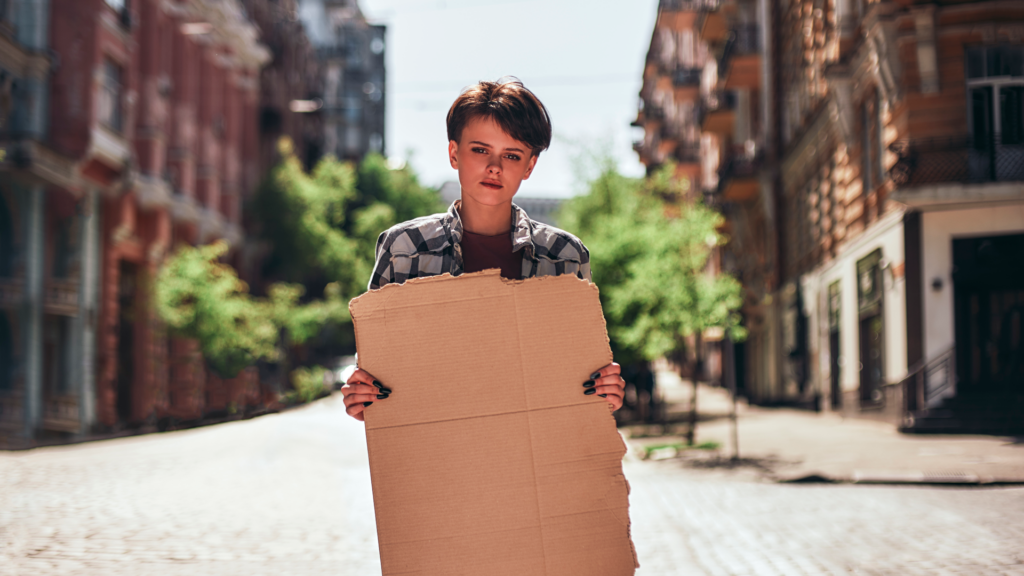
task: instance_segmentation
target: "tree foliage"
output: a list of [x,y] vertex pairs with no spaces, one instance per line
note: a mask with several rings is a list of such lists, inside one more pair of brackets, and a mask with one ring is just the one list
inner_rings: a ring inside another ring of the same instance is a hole
[[250,295],[247,284],[238,278],[233,268],[218,261],[229,250],[226,243],[219,241],[208,245],[196,247],[183,245],[165,262],[158,275],[155,290],[157,312],[172,332],[184,337],[196,339],[209,367],[220,376],[230,378],[258,360],[278,360],[282,349],[293,344],[301,344],[317,333],[324,323],[349,321],[347,302],[340,297],[340,289],[336,284],[328,285],[326,298],[305,304],[298,303],[304,291],[303,286],[279,283],[271,286],[268,297],[260,298]]
[[375,242],[379,233],[398,222],[442,210],[437,192],[421,185],[409,169],[392,170],[381,155],[369,155],[358,167],[327,156],[309,173],[305,172],[286,138],[279,143],[282,160],[268,174],[258,190],[250,215],[258,236],[269,247],[265,273],[278,281],[266,287],[266,296],[256,297],[230,266],[219,261],[229,250],[224,242],[198,247],[182,246],[162,265],[155,287],[157,312],[174,333],[197,340],[209,367],[223,377],[230,377],[258,360],[279,361],[292,345],[302,344],[319,335],[326,325],[350,324],[346,302],[364,291],[374,263]]
[[689,200],[679,180],[673,177],[674,166],[666,166],[645,180],[623,177],[607,162],[589,186],[588,193],[568,201],[561,210],[559,222],[564,228],[579,235],[590,250],[594,281],[599,286],[612,346],[620,362],[654,359],[682,348],[686,336],[714,327],[726,329],[734,339],[744,337],[737,311],[741,304],[741,286],[726,273],[708,274],[707,264],[714,248],[726,241],[717,229],[723,217],[698,201]]
[[390,169],[382,155],[370,154],[357,166],[339,161],[332,156],[325,156],[310,173],[306,173],[286,138],[279,145],[282,161],[273,168],[257,192],[252,214],[260,236],[270,248],[264,271],[268,276],[313,287],[336,282],[344,298],[352,298],[364,291],[372,269],[376,239],[380,232],[399,222],[443,210],[437,191],[421,186],[409,168]]

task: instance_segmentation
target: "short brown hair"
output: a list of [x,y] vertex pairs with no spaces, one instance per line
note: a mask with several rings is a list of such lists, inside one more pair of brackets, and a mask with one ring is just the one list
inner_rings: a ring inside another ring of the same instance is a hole
[[528,145],[535,156],[549,147],[552,136],[551,123],[546,109],[539,99],[517,79],[513,77],[504,77],[495,82],[482,81],[465,89],[451,106],[447,116],[447,127],[448,139],[458,142],[464,127],[470,120],[482,117],[493,119],[509,136]]

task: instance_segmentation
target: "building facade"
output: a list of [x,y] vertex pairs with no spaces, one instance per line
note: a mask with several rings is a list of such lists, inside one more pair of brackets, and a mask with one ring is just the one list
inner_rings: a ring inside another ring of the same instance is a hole
[[322,102],[323,152],[344,160],[360,160],[368,153],[385,154],[385,107],[386,79],[385,74],[386,26],[368,23],[356,0],[300,0],[300,14],[320,62],[322,78]]
[[94,330],[98,303],[95,287],[98,269],[98,195],[77,178],[76,158],[60,150],[53,141],[49,109],[52,78],[59,57],[50,51],[50,8],[46,1],[0,2],[0,437],[29,437],[40,429],[62,432],[79,432],[92,409],[88,401],[94,380],[77,378],[77,366],[89,366],[95,352]]
[[[705,190],[713,172],[719,177],[711,196],[729,220],[726,267],[740,278],[748,294],[743,316],[752,335],[738,352],[737,369],[753,402],[797,404],[888,421],[910,430],[999,431],[1019,427],[1024,409],[1024,339],[1022,315],[1024,244],[1024,157],[1020,153],[1024,122],[1024,6],[998,1],[947,2],[828,0],[726,0],[708,3],[662,2],[659,10],[696,12],[695,30],[715,62],[702,76],[702,93],[718,95],[719,106],[701,114]],[[706,146],[711,131],[719,145]]]
[[242,199],[263,174],[259,156],[260,69],[271,58],[238,1],[174,0],[41,0],[4,3],[7,29],[0,42],[14,42],[20,62],[2,64],[5,79],[14,77],[9,132],[5,132],[0,214],[0,283],[3,287],[4,321],[0,326],[1,425],[6,436],[28,441],[153,424],[161,420],[193,420],[258,404],[263,400],[253,370],[227,381],[207,372],[194,341],[169,336],[156,316],[150,294],[159,265],[176,245],[224,241],[231,245],[233,259],[242,243]]
[[281,137],[288,137],[292,142],[295,155],[302,160],[305,167],[310,170],[322,155],[323,141],[322,115],[320,98],[322,94],[322,74],[319,61],[299,16],[299,0],[241,0],[249,18],[260,32],[260,41],[269,50],[270,60],[261,68],[259,125],[260,131],[260,165],[266,168],[272,166],[279,160],[278,141]]

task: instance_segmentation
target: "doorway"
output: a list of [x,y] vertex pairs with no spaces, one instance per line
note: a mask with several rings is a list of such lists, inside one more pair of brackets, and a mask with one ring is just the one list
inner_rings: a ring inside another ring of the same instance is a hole
[[134,374],[134,353],[135,343],[134,326],[136,317],[137,265],[122,260],[119,267],[118,300],[118,326],[116,408],[118,420],[123,423],[130,423],[133,419],[132,409]]
[[1007,395],[1024,394],[1024,266],[1024,233],[990,237],[953,240],[955,332],[958,395]]

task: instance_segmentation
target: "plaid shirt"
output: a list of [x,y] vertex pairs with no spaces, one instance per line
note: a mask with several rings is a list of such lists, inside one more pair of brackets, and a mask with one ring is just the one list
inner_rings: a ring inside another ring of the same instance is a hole
[[[418,218],[396,225],[382,233],[377,240],[375,266],[369,285],[370,291],[391,283],[402,283],[411,278],[434,276],[446,273],[456,276],[463,274],[464,266],[460,243],[463,235],[463,226],[457,209],[461,203],[457,199],[446,212]],[[513,203],[513,220],[512,239],[513,251],[523,250],[522,278],[573,274],[582,279],[591,280],[591,274],[588,250],[578,238],[560,229],[534,221],[520,208]]]

